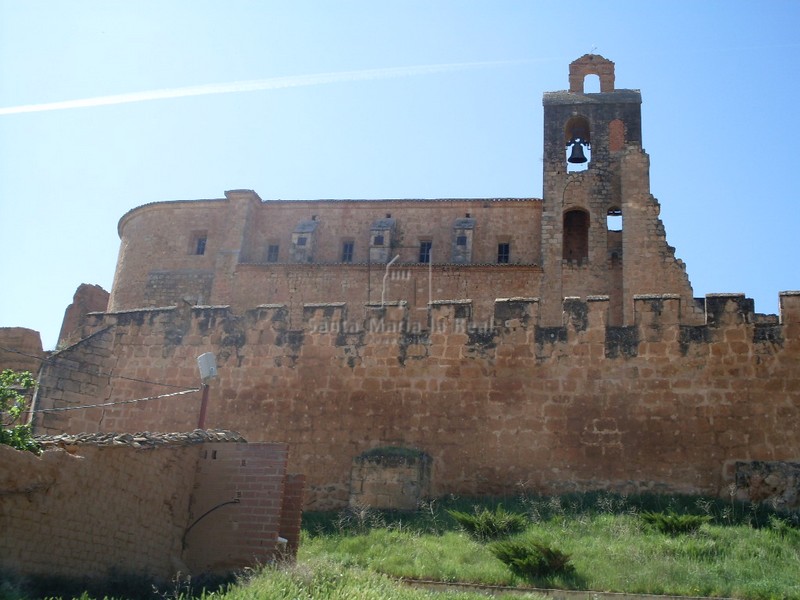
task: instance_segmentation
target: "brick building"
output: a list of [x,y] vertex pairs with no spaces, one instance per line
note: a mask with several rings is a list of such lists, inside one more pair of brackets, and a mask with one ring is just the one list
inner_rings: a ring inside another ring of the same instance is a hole
[[[614,88],[614,64],[598,55],[584,55],[569,66],[569,90],[544,94],[544,198],[262,201],[253,190],[233,190],[220,199],[152,203],[129,211],[119,222],[121,249],[107,311],[85,315],[41,372],[39,409],[152,393],[145,380],[190,386],[196,383],[195,356],[211,350],[218,356],[220,378],[212,387],[209,422],[249,437],[289,442],[291,469],[308,474],[308,503],[318,508],[340,506],[367,488],[416,489],[431,493],[500,493],[523,481],[544,492],[597,488],[725,493],[740,463],[789,461],[800,456],[800,434],[784,424],[800,416],[800,294],[783,292],[780,317],[753,314],[752,301],[735,294],[695,299],[684,266],[668,243],[649,184],[649,158],[643,150],[639,91]],[[191,427],[197,407],[159,399],[144,409],[114,408],[46,414],[36,424],[43,431],[175,429]],[[395,471],[358,467],[367,463],[398,466],[397,456],[424,456],[411,471],[427,481],[402,482]],[[600,93],[583,93],[587,74],[600,77]],[[96,374],[76,381],[66,362]],[[408,453],[381,455],[380,448],[406,448]],[[368,473],[371,481],[359,481],[356,473]]]

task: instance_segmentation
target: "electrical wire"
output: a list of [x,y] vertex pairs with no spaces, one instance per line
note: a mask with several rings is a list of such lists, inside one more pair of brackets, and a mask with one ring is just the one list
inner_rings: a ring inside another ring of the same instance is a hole
[[38,413],[57,412],[112,406],[117,405],[128,404],[152,400],[167,398],[201,391],[201,388],[192,388],[176,392],[155,396],[112,402],[110,402],[87,405],[71,406],[55,408],[35,409],[29,412]]
[[[164,387],[179,388],[184,386],[152,381],[108,373],[100,371],[96,372],[92,372],[74,367],[64,365],[59,368],[75,372],[84,373],[94,376],[101,376],[160,386]],[[58,360],[62,357],[55,356],[44,358],[17,350],[0,346],[0,351],[10,352],[38,360],[43,363],[52,363],[56,360]],[[66,358],[63,360],[71,360]]]

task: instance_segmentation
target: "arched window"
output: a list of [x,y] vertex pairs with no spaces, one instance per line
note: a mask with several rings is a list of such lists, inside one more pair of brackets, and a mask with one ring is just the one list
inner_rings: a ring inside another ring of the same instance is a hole
[[589,214],[582,210],[571,210],[564,213],[563,222],[563,259],[580,265],[588,262],[588,253],[589,245],[588,241],[589,221]]
[[590,73],[585,76],[583,86],[583,93],[600,93],[601,87],[600,78],[598,74],[594,74]]
[[565,137],[567,172],[574,172],[586,170],[591,160],[591,135],[589,122],[585,117],[575,116],[570,119],[566,124],[565,129]]

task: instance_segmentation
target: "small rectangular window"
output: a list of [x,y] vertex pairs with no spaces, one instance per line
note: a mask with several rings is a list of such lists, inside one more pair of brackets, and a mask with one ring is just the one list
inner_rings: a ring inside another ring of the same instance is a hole
[[456,245],[459,246],[466,246],[467,242],[467,236],[463,235],[459,235],[456,239]]
[[350,263],[353,261],[354,247],[354,241],[344,241],[342,248],[342,259],[341,259],[343,263]]
[[375,235],[373,238],[373,245],[378,246],[383,246],[384,244],[384,236],[379,234],[380,235]]
[[307,242],[307,238],[305,237],[299,237],[297,240],[297,246],[305,246]]
[[188,253],[194,255],[204,255],[207,247],[208,234],[207,230],[197,230],[190,233]]
[[427,241],[420,241],[419,254],[419,263],[429,263],[431,259],[431,255],[432,241]]
[[273,263],[278,261],[279,253],[279,244],[271,244],[268,246],[267,257],[267,262],[271,262]]
[[497,263],[504,264],[509,263],[510,255],[510,243],[499,243],[498,246]]

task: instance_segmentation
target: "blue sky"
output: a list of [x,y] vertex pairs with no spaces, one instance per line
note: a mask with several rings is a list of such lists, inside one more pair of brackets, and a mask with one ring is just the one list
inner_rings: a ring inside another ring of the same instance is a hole
[[[130,208],[154,201],[221,197],[226,189],[255,189],[263,199],[503,197],[541,197],[542,93],[567,88],[568,63],[593,51],[615,61],[617,87],[642,90],[644,147],[651,157],[651,191],[660,202],[668,240],[686,264],[696,294],[740,291],[755,299],[757,312],[778,312],[778,291],[800,289],[800,220],[794,130],[800,87],[799,1],[548,2],[495,0],[270,1],[218,0],[0,0],[0,221],[3,225],[1,326],[23,326],[41,331],[45,349],[54,348],[64,311],[79,283],[99,284],[110,291],[118,250],[117,221]],[[105,101],[28,112],[33,105],[142,93],[122,104]]]

